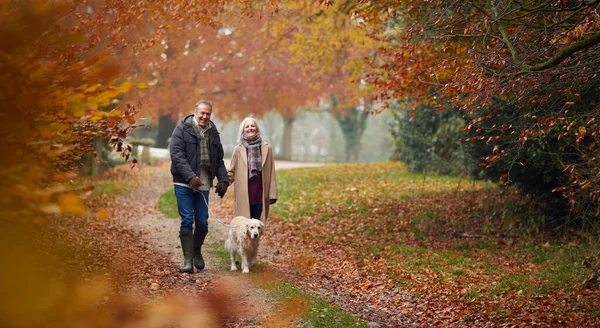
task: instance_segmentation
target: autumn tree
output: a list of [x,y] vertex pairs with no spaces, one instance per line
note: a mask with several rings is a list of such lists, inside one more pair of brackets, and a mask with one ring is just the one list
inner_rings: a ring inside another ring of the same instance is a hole
[[[471,117],[466,127],[467,140],[485,142],[490,145],[490,152],[483,160],[485,166],[492,167],[503,158],[503,182],[519,182],[512,169],[515,165],[528,165],[519,157],[525,147],[542,148],[556,156],[568,179],[553,189],[567,200],[574,218],[596,216],[597,190],[600,167],[597,161],[597,139],[600,127],[596,123],[598,104],[593,95],[598,93],[598,71],[600,32],[600,21],[596,14],[600,5],[600,1],[475,1],[463,2],[445,1],[389,2],[366,3],[358,13],[366,21],[365,27],[375,38],[387,40],[387,45],[371,60],[374,70],[368,81],[377,86],[381,99],[403,99],[409,96],[426,101],[436,101],[430,97],[435,94]],[[502,115],[503,103],[522,111],[510,117]],[[565,143],[563,148],[552,147],[553,139]],[[562,151],[568,151],[570,156],[561,156]]]
[[336,2],[329,6],[310,0],[305,1],[281,2],[280,14],[266,24],[265,32],[271,48],[290,57],[290,64],[301,69],[303,80],[320,90],[319,98],[322,106],[327,108],[340,125],[345,136],[348,161],[356,161],[360,148],[360,140],[372,103],[369,96],[369,87],[361,81],[361,74],[364,69],[364,57],[374,50],[374,41],[356,27],[361,23],[353,15],[358,3],[353,1],[344,1]]
[[[150,63],[144,55],[144,51],[150,51],[183,21],[192,22],[198,26],[217,26],[217,19],[224,12],[227,2],[218,0],[199,3],[182,1],[93,1],[8,1],[0,6],[3,19],[0,30],[3,72],[0,95],[6,110],[2,114],[2,129],[6,141],[2,145],[3,152],[14,156],[3,156],[2,190],[5,195],[3,207],[7,212],[21,212],[25,209],[31,210],[28,215],[18,215],[21,219],[45,213],[75,213],[81,210],[76,198],[63,187],[46,191],[41,188],[67,182],[76,171],[78,161],[84,154],[92,152],[94,139],[103,138],[111,141],[115,148],[131,161],[130,148],[123,140],[136,126],[136,114],[145,106],[132,98],[122,101],[124,94],[147,86],[152,80],[143,75],[143,68]],[[242,3],[243,15],[249,15],[257,6]],[[61,196],[76,203],[73,207],[69,201],[61,201]]]
[[[129,148],[122,140],[136,127],[136,116],[140,108],[138,102],[116,102],[138,85],[128,78],[135,66],[131,64],[136,55],[161,40],[163,34],[170,29],[173,22],[190,19],[202,24],[213,20],[223,8],[224,1],[186,1],[3,1],[0,5],[0,65],[2,72],[0,79],[0,98],[4,107],[0,115],[0,130],[3,136],[0,181],[2,219],[0,223],[1,258],[11,265],[0,280],[0,291],[12,301],[4,304],[0,319],[5,326],[61,325],[58,318],[62,315],[74,317],[79,297],[72,297],[75,290],[83,290],[83,284],[77,284],[82,263],[65,269],[61,260],[68,257],[60,250],[70,242],[60,235],[55,239],[61,244],[49,244],[49,250],[37,247],[52,215],[85,214],[86,209],[78,195],[86,189],[75,184],[79,159],[93,151],[93,142],[99,138],[107,138],[124,157],[129,156]],[[64,273],[68,268],[76,271]],[[49,259],[58,260],[51,264]]]
[[[235,117],[242,118],[249,115],[261,118],[266,112],[277,111],[282,115],[286,124],[284,131],[290,132],[297,108],[316,100],[316,89],[302,80],[298,70],[290,67],[287,56],[270,51],[265,40],[259,37],[264,23],[267,19],[252,18],[240,19],[241,11],[232,9],[226,14],[221,14],[219,26],[201,26],[189,21],[178,24],[178,28],[166,34],[154,52],[149,52],[145,55],[154,56],[144,64],[139,76],[151,82],[148,89],[142,90],[136,96],[140,96],[146,104],[145,108],[149,108],[145,113],[152,117],[172,117],[173,121],[191,112],[194,104],[198,99],[208,99],[214,102],[216,117],[225,121]],[[283,156],[290,158],[291,133],[283,133],[290,138],[284,145]]]
[[183,116],[192,113],[195,102],[202,98],[202,90],[211,84],[207,81],[205,71],[214,69],[215,63],[221,67],[217,51],[227,51],[227,44],[216,38],[219,28],[218,26],[199,25],[192,21],[174,23],[176,27],[164,34],[160,41],[151,48],[135,57],[136,69],[131,76],[145,87],[127,95],[127,99],[140,99],[145,105],[141,115],[158,123],[157,146],[166,148],[168,139],[177,121]]

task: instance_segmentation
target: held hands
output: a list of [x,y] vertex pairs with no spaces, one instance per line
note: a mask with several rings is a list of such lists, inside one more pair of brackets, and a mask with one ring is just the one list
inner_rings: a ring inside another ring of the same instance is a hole
[[199,191],[201,186],[203,185],[199,177],[198,176],[194,176],[194,177],[190,179],[189,183],[188,183],[191,188],[194,192]]
[[225,181],[222,181],[218,182],[215,188],[215,193],[217,193],[222,199],[225,194],[229,185],[229,182]]
[[269,202],[270,205],[275,204],[277,201],[277,199],[270,199]]

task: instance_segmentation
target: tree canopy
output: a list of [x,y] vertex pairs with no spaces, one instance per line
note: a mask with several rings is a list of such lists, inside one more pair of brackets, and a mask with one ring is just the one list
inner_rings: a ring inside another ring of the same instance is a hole
[[129,157],[130,148],[122,142],[126,134],[136,127],[135,116],[140,108],[138,101],[127,104],[120,101],[124,94],[137,87],[145,88],[131,77],[136,67],[127,64],[161,40],[166,33],[175,27],[177,21],[188,20],[212,27],[225,5],[225,1],[204,1],[200,3],[184,1],[96,1],[8,1],[0,5],[3,22],[0,28],[0,63],[3,73],[0,82],[0,97],[4,106],[0,129],[4,135],[2,146],[2,207],[8,217],[16,216],[22,219],[35,219],[36,214],[51,213],[80,213],[82,208],[73,193],[64,185],[75,173],[76,161],[89,152],[96,137],[109,138],[115,147],[125,157]]
[[[0,8],[5,19],[0,30],[3,72],[1,96],[8,111],[3,112],[3,129],[8,137],[2,147],[5,153],[15,152],[18,156],[6,157],[5,189],[17,194],[17,183],[41,181],[44,186],[68,179],[69,166],[87,152],[96,138],[109,138],[124,157],[130,156],[122,138],[137,126],[135,116],[141,109],[145,116],[189,113],[197,98],[213,99],[223,119],[249,114],[260,116],[275,108],[291,121],[297,108],[320,101],[339,114],[354,113],[357,108],[371,109],[373,94],[380,101],[407,101],[432,104],[438,111],[453,105],[469,117],[466,140],[488,143],[491,151],[482,160],[489,167],[507,160],[503,181],[511,181],[514,164],[526,165],[519,156],[523,147],[539,141],[547,149],[554,147],[549,140],[560,140],[561,144],[549,152],[576,154],[557,160],[570,178],[553,188],[574,202],[582,197],[596,202],[600,169],[596,155],[600,126],[596,123],[600,29],[597,13],[600,1],[439,1],[322,1],[230,2],[223,0],[197,2],[179,1],[57,1],[5,2]],[[47,194],[42,201],[32,202],[38,210],[51,203]],[[499,114],[508,107],[518,109],[514,116]],[[23,192],[19,197],[39,197]],[[261,20],[267,13],[275,16]]]
[[[574,204],[579,202],[585,209],[597,202],[600,167],[596,158],[600,128],[596,121],[598,110],[597,94],[599,86],[598,70],[600,57],[600,20],[597,14],[600,1],[558,1],[388,1],[365,3],[357,12],[365,20],[365,28],[375,37],[389,42],[371,60],[373,71],[368,80],[378,87],[378,95],[381,100],[404,99],[436,103],[438,110],[450,105],[460,109],[471,118],[465,129],[469,135],[465,140],[486,142],[492,151],[482,159],[485,167],[492,167],[502,158],[503,181],[513,182],[514,165],[527,165],[521,155],[524,147],[534,146],[542,151],[554,154],[565,172],[569,172],[569,179],[553,189],[560,192]],[[514,116],[501,114],[509,107],[519,110]],[[559,147],[551,146],[556,139],[562,140]],[[574,156],[560,156],[571,152]]]

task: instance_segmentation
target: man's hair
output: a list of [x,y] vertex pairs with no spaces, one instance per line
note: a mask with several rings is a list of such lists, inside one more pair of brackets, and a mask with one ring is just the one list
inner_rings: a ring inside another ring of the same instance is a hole
[[212,111],[212,103],[210,101],[206,100],[198,100],[200,101],[196,102],[194,109],[195,112],[200,105],[205,105],[209,106]]

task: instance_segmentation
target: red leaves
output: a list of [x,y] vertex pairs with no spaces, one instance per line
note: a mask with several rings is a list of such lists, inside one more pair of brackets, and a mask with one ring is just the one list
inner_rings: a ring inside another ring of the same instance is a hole
[[446,105],[435,105],[434,107],[436,112],[439,112],[448,108],[448,106]]
[[481,140],[485,140],[487,138],[484,136],[474,136],[476,137],[472,137],[464,139],[465,142],[472,142]]
[[[330,7],[334,5],[333,4],[331,0],[319,0],[319,4],[322,5],[324,4],[326,7]],[[359,3],[364,3],[367,1],[365,0],[360,0]]]
[[[488,137],[486,141],[486,145],[487,143],[488,145],[492,143],[493,142],[497,141],[502,137],[500,136],[490,136],[492,137]],[[494,147],[494,152],[498,151],[497,150],[497,146]]]
[[495,154],[497,155],[489,156],[485,157],[483,160],[487,163],[485,166],[486,168],[491,166],[491,164],[497,161],[501,158],[502,155],[500,154]]
[[[596,68],[600,55],[594,33],[598,32],[597,2],[577,2],[576,8],[565,5],[568,1],[547,2],[543,5],[522,5],[496,7],[493,16],[478,4],[468,4],[462,7],[451,1],[433,1],[424,0],[415,2],[412,12],[404,12],[400,22],[395,27],[396,40],[410,40],[409,45],[402,44],[383,50],[372,64],[380,74],[372,74],[370,81],[379,88],[381,97],[423,99],[428,102],[432,94],[443,95],[451,99],[451,104],[467,113],[475,113],[482,109],[502,110],[496,103],[502,103],[506,110],[519,109],[528,115],[509,121],[497,121],[505,145],[521,144],[529,147],[552,144],[559,138],[559,144],[577,154],[567,160],[576,165],[578,174],[588,177],[577,181],[588,181],[600,172],[600,166],[595,160],[600,142],[600,127],[592,121],[598,114],[596,98],[589,95],[596,92],[598,73]],[[478,134],[465,139],[470,142],[484,140],[490,145],[500,141],[497,127],[488,128],[480,117],[465,126],[465,132]],[[385,1],[371,5],[376,8],[401,8],[404,4]],[[441,84],[430,80],[431,72],[450,72]],[[388,26],[380,26],[373,20],[366,23],[372,29],[385,34]],[[519,157],[519,147],[505,147],[508,156]],[[581,198],[594,194],[582,189]],[[487,160],[493,162],[498,158],[491,156]],[[446,56],[447,51],[453,52],[453,56]],[[517,14],[521,9],[526,15]],[[574,185],[583,186],[573,180]],[[493,150],[495,156],[499,150]]]

